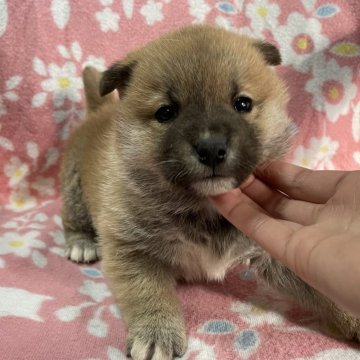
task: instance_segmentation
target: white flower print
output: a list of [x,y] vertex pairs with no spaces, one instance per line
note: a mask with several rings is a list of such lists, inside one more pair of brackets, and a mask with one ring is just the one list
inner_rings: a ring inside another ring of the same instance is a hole
[[127,360],[128,358],[127,356],[118,349],[111,346],[109,346],[107,351],[107,355],[109,360]]
[[[131,19],[133,17],[134,7],[134,0],[122,0],[122,4],[123,10],[125,14],[125,16],[129,19]],[[163,0],[167,3],[168,3],[172,0]]]
[[0,94],[0,117],[8,112],[5,103],[5,101],[13,101],[11,102],[18,101],[19,97],[16,91],[15,93],[15,88],[21,83],[22,79],[22,77],[18,75],[17,75],[8,79],[5,83],[5,92],[2,94]]
[[[11,140],[5,137],[1,136],[0,137],[0,147],[8,151],[14,151],[14,145]],[[0,122],[0,130],[1,132],[2,125]]]
[[27,211],[15,216],[15,215],[11,217],[11,220],[5,223],[1,224],[2,227],[6,229],[14,229],[19,232],[21,230],[25,229],[29,229],[29,228],[38,230],[39,229],[43,229],[46,227],[46,223],[49,219],[45,212],[40,211],[46,211],[46,207],[54,202],[50,201],[43,201],[34,209]]
[[89,55],[87,59],[83,64],[83,68],[89,65],[94,67],[100,71],[104,71],[106,68],[106,66],[104,58],[97,57],[93,55]]
[[293,161],[294,164],[307,168],[313,169],[315,166],[315,160],[311,151],[310,150],[305,148],[304,146],[300,145],[295,150],[293,156],[294,156]]
[[[34,142],[30,141],[26,143],[26,154],[28,157],[26,162],[23,162],[18,156],[12,156],[4,167],[4,173],[9,179],[9,186],[11,190],[8,200],[8,204],[5,205],[6,208],[13,211],[19,212],[30,209],[37,205],[38,202],[36,197],[32,193],[34,189],[37,192],[39,196],[51,196],[55,195],[55,179],[50,177],[45,177],[39,174],[34,180],[29,178],[31,173],[31,169],[37,168],[37,162],[40,152],[38,144]],[[41,173],[44,172],[54,164],[58,158],[58,152],[55,148],[50,148],[47,153],[46,158],[46,163],[37,170]]]
[[0,3],[0,11],[1,15],[0,20],[0,37],[6,32],[8,23],[8,19],[9,15],[8,14],[8,10],[7,1],[5,0],[1,0]]
[[[46,78],[41,83],[42,91],[34,95],[32,99],[32,107],[39,107],[44,104],[49,94],[53,94],[53,102],[56,108],[53,113],[53,118],[56,123],[64,123],[60,129],[60,137],[63,141],[68,138],[71,128],[78,123],[82,119],[84,114],[83,107],[81,103],[81,90],[83,87],[83,83],[79,74],[86,65],[91,65],[97,68],[101,71],[105,69],[105,59],[91,55],[84,59],[83,50],[78,42],[74,41],[67,47],[63,45],[58,45],[57,49],[66,62],[62,65],[51,63],[47,65],[38,57],[34,57],[33,62],[33,69],[39,75]],[[71,101],[65,101],[66,99]]]
[[302,0],[301,2],[307,12],[312,12],[314,9],[315,5],[317,1],[318,0]]
[[244,4],[245,0],[235,0],[234,3],[238,10],[241,12],[243,9]]
[[41,233],[37,231],[30,231],[21,235],[17,233],[13,232],[8,232],[4,233],[1,237],[0,246],[0,255],[13,254],[20,257],[27,257],[30,255],[33,248],[38,249],[42,249],[46,247],[45,243],[37,239]]
[[242,27],[237,29],[237,33],[247,36],[251,38],[258,39],[262,39],[263,37],[263,35],[262,34],[258,34],[255,32],[249,27]]
[[349,349],[338,348],[336,349],[328,349],[318,352],[315,354],[310,356],[300,357],[295,358],[294,360],[328,360],[341,359],[354,360],[359,359],[359,350],[357,349],[353,349],[349,348]]
[[247,7],[245,12],[247,16],[251,21],[251,26],[254,30],[256,34],[260,34],[264,29],[273,29],[277,27],[278,23],[277,19],[280,13],[280,7],[275,3],[271,3],[267,0],[256,0],[248,3]]
[[51,167],[52,166],[56,164],[59,159],[60,155],[59,156],[59,151],[57,148],[53,147],[47,150],[46,157],[46,162],[43,169],[45,171]]
[[254,302],[243,302],[237,301],[232,304],[231,309],[232,311],[237,312],[243,321],[252,326],[256,326],[265,324],[280,325],[284,323],[285,319],[283,315],[278,312],[280,310],[284,312],[288,310],[288,306],[284,303],[276,303],[276,307],[277,311],[272,311],[273,306],[266,301],[260,301],[257,298]]
[[189,14],[195,18],[195,23],[203,23],[205,20],[207,16],[211,11],[211,7],[207,4],[205,0],[188,0],[189,6]]
[[256,39],[263,38],[263,36],[261,35],[256,34],[250,27],[244,27],[236,28],[233,24],[230,18],[228,18],[220,15],[216,17],[215,22],[217,26],[224,28],[229,31],[230,31]]
[[62,106],[66,98],[73,102],[81,102],[81,94],[79,90],[83,88],[83,85],[81,79],[77,74],[76,65],[72,62],[68,61],[61,67],[53,63],[49,64],[48,70],[50,77],[41,83],[42,88],[47,92],[53,92],[53,102],[56,107]]
[[6,208],[13,211],[20,212],[35,207],[37,203],[36,198],[31,195],[29,190],[27,186],[29,185],[27,183],[23,182],[23,186],[22,186],[11,191],[9,198],[9,202],[6,206]]
[[332,170],[335,168],[332,159],[336,153],[339,147],[339,143],[331,139],[330,137],[325,136],[320,138],[310,138],[310,148],[305,148],[304,146],[300,146],[295,149],[293,162],[294,164],[313,169],[323,170],[326,169]]
[[313,59],[314,55],[324,50],[330,43],[328,38],[321,33],[321,25],[320,21],[314,18],[306,18],[301,13],[294,12],[289,15],[286,25],[278,26],[273,30],[273,35],[279,46],[282,56],[284,65],[292,65],[297,70],[301,72],[306,72],[308,69]]
[[[68,306],[58,309],[55,313],[56,317],[61,321],[68,322],[73,321],[81,315],[83,309],[90,307],[94,309],[92,313],[92,317],[88,320],[86,327],[89,334],[99,338],[103,338],[107,336],[109,329],[108,323],[101,318],[104,311],[108,311],[115,319],[120,319],[121,315],[118,309],[109,301],[111,298],[111,294],[105,282],[98,282],[91,280],[84,280],[79,289],[80,293],[91,298],[86,301],[73,305]],[[94,268],[82,268],[81,271],[87,276],[95,278],[101,278],[102,276],[101,272]]]
[[27,154],[32,161],[35,162],[39,156],[39,148],[38,144],[32,141],[30,141],[26,144]]
[[[32,262],[39,268],[44,268],[48,262],[46,254],[43,250],[49,251],[59,256],[63,257],[63,241],[63,231],[61,234],[56,234],[50,233],[53,239],[54,245],[48,248],[40,239],[41,235],[40,231],[46,227],[49,221],[53,221],[57,224],[59,215],[56,215],[51,218],[47,215],[48,212],[47,207],[52,205],[53,201],[43,201],[35,208],[11,217],[11,220],[1,224],[2,228],[9,232],[4,235],[0,235],[0,254],[4,254],[15,253],[15,255],[27,257],[31,257]],[[23,234],[24,231],[28,231],[27,233]],[[61,249],[58,245],[62,244]]]
[[148,0],[146,4],[141,7],[140,12],[141,14],[145,19],[148,25],[153,25],[157,22],[163,21],[164,17],[162,13],[163,3],[159,2],[155,2],[154,0]]
[[51,3],[51,12],[54,22],[58,28],[62,30],[65,28],[69,21],[71,12],[71,1],[67,0],[52,0]]
[[334,59],[332,59],[326,63],[322,62],[324,61],[314,64],[312,74],[313,72],[313,77],[306,83],[305,88],[313,97],[312,104],[315,109],[326,113],[327,118],[330,122],[335,123],[341,115],[346,115],[349,110],[351,100],[353,100],[356,95],[357,87],[352,81],[353,74],[351,68],[346,66],[340,67]]
[[218,15],[215,19],[215,24],[218,26],[230,31],[234,31],[234,27],[232,22],[230,18],[220,15]]
[[11,156],[9,163],[5,165],[4,170],[4,171],[6,175],[9,179],[9,184],[12,188],[18,185],[28,176],[29,172],[29,168],[28,164],[22,162],[18,157],[14,156],[12,158]]
[[38,176],[35,181],[31,183],[30,187],[34,189],[42,196],[47,195],[51,195],[50,196],[55,194],[54,184],[55,182],[54,178],[47,178],[40,176]]
[[57,230],[49,232],[49,235],[52,237],[53,241],[56,245],[49,248],[50,251],[55,254],[62,256],[62,257],[65,256],[64,248],[65,240],[64,235],[64,231],[62,230]]
[[90,297],[95,301],[97,302],[101,302],[106,298],[111,296],[111,294],[107,287],[105,283],[101,283],[95,282],[91,280],[85,280],[82,286],[80,287],[79,292]]
[[60,131],[60,137],[62,140],[66,140],[69,136],[71,132],[72,129],[78,124],[80,119],[82,119],[84,115],[84,111],[82,106],[77,106],[73,103],[69,109],[65,110],[58,110],[54,111],[53,115],[55,123],[61,123],[63,122],[64,124]]
[[114,12],[111,8],[107,7],[106,7],[102,9],[103,10],[97,12],[95,16],[97,21],[99,22],[101,30],[104,32],[112,31],[115,32],[119,30],[119,25],[120,17],[118,13]]
[[210,345],[203,341],[195,337],[190,336],[188,340],[188,346],[186,352],[181,358],[181,359],[186,360],[191,360],[189,359],[198,360],[212,360],[216,359],[215,350],[213,345]]

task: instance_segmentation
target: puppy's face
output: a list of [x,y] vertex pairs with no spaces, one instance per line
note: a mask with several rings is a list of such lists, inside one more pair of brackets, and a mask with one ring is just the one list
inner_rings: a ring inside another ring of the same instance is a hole
[[104,95],[117,88],[120,95],[118,126],[120,150],[130,169],[147,169],[168,183],[203,196],[219,194],[238,186],[259,164],[277,157],[286,151],[290,128],[285,108],[287,101],[286,90],[269,65],[280,64],[280,54],[272,45],[260,43],[224,30],[201,26],[192,26],[169,34],[131,54],[123,61],[115,64],[105,72],[100,87],[100,93]]

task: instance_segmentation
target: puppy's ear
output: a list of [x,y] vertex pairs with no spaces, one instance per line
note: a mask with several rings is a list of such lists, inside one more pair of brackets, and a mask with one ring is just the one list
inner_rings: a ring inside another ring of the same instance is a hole
[[104,96],[116,89],[120,92],[127,86],[130,80],[134,66],[136,65],[136,62],[125,63],[120,61],[121,62],[114,63],[109,69],[104,72],[100,81],[99,87],[100,95]]
[[281,64],[281,56],[279,50],[273,45],[269,43],[263,42],[255,42],[255,46],[262,55],[268,65],[276,66],[277,65]]
[[97,110],[99,107],[107,102],[111,102],[114,97],[110,95],[109,96],[101,97],[99,91],[99,86],[101,79],[102,73],[98,71],[93,67],[89,66],[86,66],[83,71],[82,74],[86,99],[87,111],[90,112]]

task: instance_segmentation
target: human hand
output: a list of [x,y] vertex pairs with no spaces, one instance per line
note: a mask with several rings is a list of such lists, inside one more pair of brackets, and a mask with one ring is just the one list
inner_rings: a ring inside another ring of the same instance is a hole
[[360,171],[312,171],[276,160],[258,173],[252,176],[238,189],[212,198],[212,202],[219,212],[246,235],[255,241],[268,252],[313,287],[324,294],[344,309],[359,317],[360,313]]

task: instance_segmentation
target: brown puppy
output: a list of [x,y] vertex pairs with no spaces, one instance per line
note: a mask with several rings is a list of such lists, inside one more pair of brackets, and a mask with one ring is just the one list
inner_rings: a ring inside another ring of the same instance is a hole
[[[182,355],[186,348],[186,333],[175,291],[175,279],[222,279],[229,268],[240,261],[248,260],[271,285],[299,298],[301,302],[329,315],[347,337],[358,336],[359,323],[345,315],[319,294],[253,244],[216,212],[208,200],[208,196],[224,192],[239,185],[258,165],[281,156],[287,149],[292,127],[286,112],[287,97],[285,88],[270,66],[280,64],[280,55],[274,46],[256,41],[219,29],[203,26],[192,26],[171,33],[130,54],[122,61],[116,63],[101,75],[91,68],[84,69],[84,81],[88,107],[86,120],[70,139],[65,154],[62,174],[64,207],[62,213],[67,245],[66,254],[73,261],[90,261],[98,259],[101,246],[104,272],[111,282],[113,293],[128,325],[128,351],[135,360],[156,359],[172,359],[174,355]],[[117,88],[119,97],[112,92]]]

